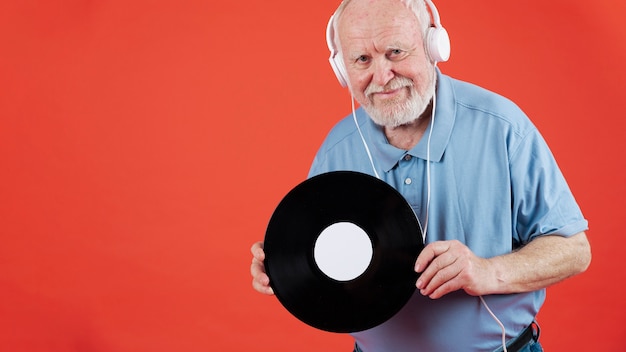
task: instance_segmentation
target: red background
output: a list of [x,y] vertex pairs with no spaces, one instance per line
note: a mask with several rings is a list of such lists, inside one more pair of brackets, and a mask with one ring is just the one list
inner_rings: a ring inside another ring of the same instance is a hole
[[[349,111],[349,96],[337,83],[328,64],[324,32],[327,20],[339,1],[303,2],[282,0],[267,1],[155,0],[108,1],[82,0],[2,1],[0,12],[0,350],[5,351],[313,351],[349,351],[352,345],[349,337],[311,329],[288,314],[275,298],[262,296],[251,290],[249,271],[251,242],[262,238],[271,212],[286,192],[305,178],[313,155],[329,128]],[[589,272],[548,289],[548,300],[540,315],[546,350],[623,350],[626,327],[622,225],[625,195],[625,84],[626,34],[626,2],[610,0],[500,1],[439,0],[437,5],[452,39],[452,60],[439,66],[448,74],[487,87],[513,99],[529,114],[550,144],[589,222],[594,258]]]

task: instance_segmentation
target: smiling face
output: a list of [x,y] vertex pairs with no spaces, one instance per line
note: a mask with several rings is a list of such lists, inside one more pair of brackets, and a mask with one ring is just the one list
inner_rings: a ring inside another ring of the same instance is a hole
[[426,109],[432,98],[434,91],[434,66],[429,60],[425,52],[420,24],[414,13],[398,0],[353,0],[346,7],[338,20],[338,36],[351,90],[355,98],[368,113],[374,122],[382,126],[395,127],[415,121]]

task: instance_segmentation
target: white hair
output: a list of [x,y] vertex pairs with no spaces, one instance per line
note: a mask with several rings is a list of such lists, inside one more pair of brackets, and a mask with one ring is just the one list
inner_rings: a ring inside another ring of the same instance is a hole
[[[428,29],[431,25],[431,16],[424,0],[398,0],[414,13],[420,24],[422,32],[422,37],[426,43],[426,36]],[[336,10],[333,16],[333,23],[332,23],[334,35],[333,41],[337,50],[339,51],[339,55],[341,55],[341,47],[338,34],[337,26],[338,20],[342,14],[345,8],[352,0],[343,0]]]

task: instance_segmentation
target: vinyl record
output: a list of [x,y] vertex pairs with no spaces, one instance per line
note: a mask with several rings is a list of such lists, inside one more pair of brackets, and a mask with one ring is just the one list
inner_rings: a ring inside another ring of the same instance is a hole
[[282,305],[294,316],[308,325],[322,330],[341,333],[362,331],[379,325],[395,315],[407,302],[415,291],[415,285],[418,275],[414,270],[415,261],[423,246],[421,230],[419,222],[410,206],[401,194],[384,182],[366,174],[348,171],[335,171],[313,177],[299,184],[284,197],[275,210],[269,222],[265,237],[265,268],[276,296]]

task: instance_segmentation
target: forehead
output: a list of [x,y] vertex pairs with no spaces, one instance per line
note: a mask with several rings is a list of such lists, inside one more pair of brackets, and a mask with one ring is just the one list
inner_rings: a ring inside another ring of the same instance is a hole
[[419,35],[420,31],[418,20],[414,13],[398,0],[353,0],[348,4],[339,18],[337,25],[339,39],[342,46],[351,47],[355,45],[382,44],[382,42],[402,42],[413,39]]

